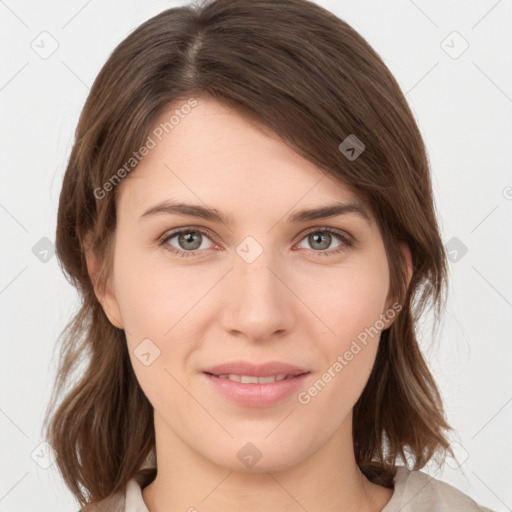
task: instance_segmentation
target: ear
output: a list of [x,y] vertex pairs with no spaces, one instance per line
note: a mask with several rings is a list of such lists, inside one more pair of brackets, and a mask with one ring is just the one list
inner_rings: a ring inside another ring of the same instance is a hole
[[413,265],[411,252],[408,245],[404,242],[399,242],[399,246],[403,255],[405,258],[407,262],[407,286],[408,288],[412,277],[413,269]]
[[115,293],[112,289],[113,278],[109,275],[108,283],[105,283],[100,280],[101,276],[101,261],[93,250],[90,241],[90,237],[87,235],[85,245],[85,255],[88,273],[94,288],[94,292],[106,315],[111,324],[120,329],[124,329],[118,302]]
[[[400,250],[406,261],[407,265],[407,287],[409,287],[413,272],[413,265],[411,252],[409,246],[404,242],[399,242]],[[389,298],[386,302],[386,308],[384,314],[391,309],[394,310],[393,305],[396,301],[396,297],[394,298]],[[389,328],[393,322],[392,320],[385,328]],[[394,314],[393,317],[397,317]]]

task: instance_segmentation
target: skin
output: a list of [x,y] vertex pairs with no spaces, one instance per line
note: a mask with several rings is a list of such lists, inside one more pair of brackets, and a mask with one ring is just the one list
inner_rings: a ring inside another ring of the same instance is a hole
[[[140,385],[153,406],[158,464],[157,479],[143,490],[143,499],[151,512],[197,509],[201,512],[238,511],[242,502],[245,511],[380,511],[391,498],[392,490],[370,483],[360,472],[353,456],[352,409],[364,388],[375,360],[379,336],[375,336],[307,405],[300,404],[295,393],[273,407],[255,408],[240,406],[216,392],[200,370],[208,366],[238,359],[257,361],[281,360],[312,371],[302,390],[307,390],[346,351],[360,332],[371,326],[390,308],[388,262],[378,225],[370,213],[370,222],[354,213],[294,225],[286,222],[288,214],[342,200],[362,203],[350,189],[290,149],[267,128],[210,98],[200,97],[197,105],[122,181],[117,190],[117,224],[112,281],[104,292],[96,292],[111,323],[125,330],[132,365]],[[230,227],[213,221],[166,213],[139,219],[149,207],[170,198],[231,213],[237,221]],[[167,251],[164,244],[187,251],[177,236],[160,246],[158,239],[176,228],[204,228],[213,235],[204,237],[194,256],[181,257]],[[344,242],[333,235],[319,250],[305,230],[334,227],[352,236],[356,244],[334,255]],[[235,251],[248,235],[254,238],[264,251],[250,264]],[[146,367],[133,352],[143,339],[150,339],[161,354]],[[247,442],[253,443],[263,455],[256,465],[247,469],[236,455]],[[86,258],[93,281],[100,264],[89,251]],[[411,265],[410,251],[402,244],[401,249]],[[321,249],[332,252],[330,256],[318,255]]]

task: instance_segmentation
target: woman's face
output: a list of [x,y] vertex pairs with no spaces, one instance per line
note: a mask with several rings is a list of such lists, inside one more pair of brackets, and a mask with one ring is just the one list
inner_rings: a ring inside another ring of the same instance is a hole
[[[376,355],[381,330],[390,325],[400,306],[386,300],[389,286],[388,263],[379,228],[368,210],[348,188],[299,155],[259,125],[211,99],[200,99],[187,115],[183,115],[168,134],[159,129],[141,163],[117,186],[117,215],[112,288],[100,299],[112,323],[125,329],[130,357],[139,383],[154,408],[156,433],[161,444],[184,446],[213,463],[234,470],[278,470],[288,467],[313,454],[341,431],[349,444],[352,409],[369,377]],[[306,218],[301,212],[343,203],[357,205],[331,217]],[[171,208],[176,203],[191,205],[188,216]],[[272,375],[286,375],[286,380],[273,382]],[[233,367],[214,370],[216,366],[234,363]],[[207,209],[214,211],[206,217],[198,213]],[[169,207],[152,210],[166,201]],[[228,373],[235,375],[229,378],[213,376]],[[269,362],[284,365],[259,367]],[[161,118],[165,123],[174,109]],[[246,363],[250,366],[237,368],[237,363]]]

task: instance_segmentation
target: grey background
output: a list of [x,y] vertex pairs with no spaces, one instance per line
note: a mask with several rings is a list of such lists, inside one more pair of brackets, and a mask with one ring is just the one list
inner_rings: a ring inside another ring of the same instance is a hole
[[[453,460],[440,471],[432,464],[422,470],[450,483],[494,511],[512,511],[512,441],[511,331],[512,309],[512,170],[509,151],[512,132],[511,1],[420,1],[404,0],[347,2],[318,1],[350,24],[364,36],[386,62],[406,94],[425,139],[433,172],[434,189],[443,238],[450,253],[451,293],[440,336],[431,341],[426,317],[422,346],[443,394],[449,423],[458,431],[452,441],[463,463],[458,468]],[[76,293],[65,280],[52,253],[60,188],[78,117],[93,80],[113,48],[139,24],[164,9],[187,2],[99,0],[45,1],[0,1],[0,44],[2,49],[0,70],[1,160],[0,217],[2,233],[2,256],[0,280],[0,308],[2,331],[0,351],[0,512],[74,510],[79,509],[62,481],[41,436],[41,424],[55,372],[54,342],[79,302]]]

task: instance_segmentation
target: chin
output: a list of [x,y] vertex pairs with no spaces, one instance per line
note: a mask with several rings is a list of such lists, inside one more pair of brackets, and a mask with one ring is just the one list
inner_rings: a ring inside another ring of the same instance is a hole
[[245,436],[244,440],[236,439],[232,440],[229,446],[226,446],[222,453],[215,453],[203,454],[213,463],[235,472],[248,473],[262,473],[282,471],[289,469],[300,462],[305,456],[304,449],[297,450],[297,446],[303,446],[303,443],[299,442],[291,436],[286,436],[289,442],[289,446],[283,444],[281,440],[277,438],[273,440],[265,439],[265,435],[260,436]]

